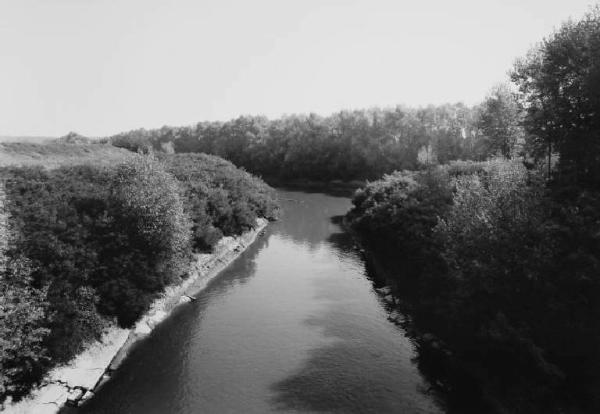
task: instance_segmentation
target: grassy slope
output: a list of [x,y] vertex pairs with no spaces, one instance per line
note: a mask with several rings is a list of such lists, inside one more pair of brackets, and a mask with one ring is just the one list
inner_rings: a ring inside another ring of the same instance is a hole
[[43,143],[52,140],[56,139],[58,137],[38,136],[14,136],[2,135],[0,138],[0,142],[20,142],[39,143]]
[[106,144],[78,144],[54,142],[50,142],[42,144],[25,142],[11,143],[0,143],[0,167],[11,165],[40,165],[50,168],[55,168],[62,165],[89,163],[97,165],[103,165],[112,164],[125,161],[135,156],[132,152]]

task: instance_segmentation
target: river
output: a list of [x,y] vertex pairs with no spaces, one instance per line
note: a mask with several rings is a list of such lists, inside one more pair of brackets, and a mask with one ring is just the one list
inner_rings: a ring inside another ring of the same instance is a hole
[[401,328],[389,322],[384,304],[367,276],[364,260],[334,219],[346,213],[351,206],[349,198],[295,191],[278,191],[284,208],[281,220],[270,225],[265,234],[197,295],[197,301],[182,305],[137,346],[111,379],[79,413],[114,413],[151,414],[313,412],[336,413],[443,413],[432,394],[427,393],[428,385],[415,364],[416,348]]

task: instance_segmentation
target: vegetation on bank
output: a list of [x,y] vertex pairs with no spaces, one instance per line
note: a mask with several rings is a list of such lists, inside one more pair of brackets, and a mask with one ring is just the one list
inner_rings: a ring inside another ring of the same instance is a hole
[[182,183],[187,215],[192,218],[192,239],[193,247],[200,250],[210,250],[221,237],[235,235],[254,227],[257,217],[272,219],[276,218],[278,207],[275,192],[260,179],[236,167],[229,162],[217,157],[204,154],[159,154],[159,158],[163,161],[166,170]]
[[[580,21],[566,23],[516,64],[510,76],[516,87],[496,86],[480,106],[470,108],[460,104],[434,107],[342,112],[326,117],[292,116],[271,120],[261,117],[242,117],[226,122],[203,123],[190,127],[131,131],[106,139],[111,145],[92,144],[73,133],[54,144],[70,152],[74,142],[92,151],[101,148],[127,162],[119,166],[88,165],[46,170],[40,167],[4,169],[0,229],[9,238],[0,265],[0,395],[21,395],[52,363],[69,358],[89,339],[97,337],[109,320],[129,327],[163,287],[185,276],[183,264],[193,250],[209,250],[222,235],[237,234],[253,225],[256,216],[275,217],[277,208],[270,190],[259,180],[217,158],[199,153],[217,154],[252,172],[279,179],[324,181],[380,178],[356,193],[347,221],[371,250],[387,258],[404,290],[412,293],[405,303],[416,326],[435,334],[454,362],[444,374],[450,388],[468,377],[467,396],[478,390],[510,412],[600,412],[600,323],[600,60],[600,9],[593,9]],[[5,153],[29,153],[22,145],[2,146]],[[33,164],[44,164],[45,152],[26,157]],[[137,156],[135,152],[158,152],[159,161]]]
[[91,340],[98,339],[109,323],[115,322],[124,327],[131,327],[164,288],[185,278],[193,251],[209,251],[222,235],[237,235],[254,226],[258,217],[276,218],[277,205],[273,191],[258,179],[217,157],[204,155],[151,157],[135,155],[126,163],[109,166],[95,165],[74,165],[51,169],[40,167],[5,167],[2,171],[2,231],[8,242],[2,246],[0,281],[0,399],[22,396],[52,365],[69,360]]
[[[485,162],[458,162],[429,167],[417,172],[397,172],[371,183],[356,193],[347,220],[371,250],[385,256],[398,282],[412,289],[406,303],[416,327],[433,333],[452,354],[453,370],[446,372],[447,379],[468,378],[469,396],[475,388],[509,412],[598,412],[600,405],[597,390],[600,383],[600,219],[600,122],[600,82],[600,9],[593,9],[580,22],[568,22],[516,64],[512,77],[520,91],[520,113],[527,137],[529,155],[541,163],[501,159]],[[508,142],[505,134],[498,134],[497,145],[503,155]]]
[[[311,181],[326,182],[336,180],[348,181],[379,178],[383,174],[397,170],[417,168],[423,159],[427,162],[445,162],[458,159],[482,160],[499,152],[506,152],[506,148],[498,145],[493,136],[505,131],[511,134],[510,141],[523,144],[524,138],[518,122],[517,103],[512,92],[505,87],[500,86],[493,89],[486,104],[470,108],[460,103],[426,107],[418,109],[399,106],[395,108],[345,111],[324,118],[315,114],[289,116],[272,120],[262,117],[241,117],[225,122],[202,122],[190,127],[165,127],[154,130],[136,130],[109,137],[107,141],[118,147],[136,151],[174,152],[178,153],[199,152],[217,155],[270,180],[285,181]],[[510,147],[518,152],[520,147]]]

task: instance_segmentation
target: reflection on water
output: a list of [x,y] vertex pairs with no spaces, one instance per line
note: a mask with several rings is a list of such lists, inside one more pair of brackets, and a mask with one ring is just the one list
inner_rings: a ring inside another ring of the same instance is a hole
[[343,215],[351,205],[347,198],[328,196],[324,194],[280,191],[284,209],[283,220],[271,225],[265,234],[202,292],[197,295],[198,300],[180,307],[144,341],[138,345],[112,379],[80,413],[267,413],[271,412],[416,413],[436,413],[440,411],[432,396],[425,392],[429,387],[415,366],[415,347],[400,329],[387,321],[387,312],[365,276],[365,265],[333,217]]

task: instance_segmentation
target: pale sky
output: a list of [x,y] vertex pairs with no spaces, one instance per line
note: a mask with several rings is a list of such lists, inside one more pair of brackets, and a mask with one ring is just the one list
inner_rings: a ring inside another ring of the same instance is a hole
[[263,114],[273,118],[283,114],[316,112],[325,115],[338,110],[405,104],[411,106],[463,101],[469,105],[480,101],[495,83],[508,79],[506,74],[516,59],[570,16],[578,19],[594,2],[587,0],[323,0],[0,0],[0,135],[32,135],[61,136],[72,130],[88,136],[102,136],[141,127],[152,128],[167,125],[188,125],[205,120],[226,120],[243,114]]

